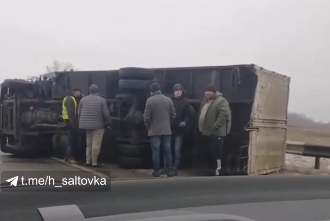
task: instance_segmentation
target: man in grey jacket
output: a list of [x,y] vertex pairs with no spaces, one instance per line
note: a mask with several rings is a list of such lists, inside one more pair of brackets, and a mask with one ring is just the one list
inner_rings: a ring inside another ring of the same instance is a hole
[[163,95],[160,90],[160,85],[157,83],[153,83],[150,88],[151,97],[147,99],[144,114],[144,121],[150,137],[152,151],[153,169],[153,177],[160,177],[160,147],[162,143],[164,150],[164,154],[167,167],[167,176],[173,176],[171,165],[172,165],[171,142],[171,121],[174,120],[176,115],[173,103],[171,99]]
[[79,128],[86,130],[86,166],[100,167],[101,166],[98,162],[98,155],[99,155],[103,137],[105,127],[111,127],[111,121],[108,107],[105,99],[98,95],[98,88],[96,84],[92,84],[89,89],[90,95],[89,95],[80,100],[78,111],[79,123]]

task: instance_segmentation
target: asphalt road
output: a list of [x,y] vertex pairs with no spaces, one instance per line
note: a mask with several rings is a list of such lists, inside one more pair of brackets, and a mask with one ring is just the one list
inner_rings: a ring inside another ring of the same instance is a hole
[[78,170],[69,166],[55,161],[50,158],[24,158],[14,157],[13,155],[0,152],[0,172],[7,171],[61,171],[70,171],[75,170],[77,171]]
[[[241,177],[216,177],[174,178],[153,180],[127,181],[121,181],[113,182],[111,191],[99,193],[95,192],[76,192],[68,193],[38,192],[39,187],[32,188],[28,191],[18,188],[16,192],[4,192],[0,193],[0,216],[1,220],[13,220],[17,221],[24,220],[30,220],[37,221],[41,220],[36,208],[69,205],[74,204],[78,206],[86,218],[138,212],[153,211],[171,209],[185,208],[235,204],[280,201],[305,200],[330,199],[330,178],[319,176],[259,176],[251,177],[243,176]],[[236,214],[235,207],[238,214],[259,220],[266,220],[251,215],[260,214],[266,209],[281,213],[277,204],[267,208],[255,206],[255,210],[249,212],[249,210],[241,210],[236,206],[222,208],[221,212]],[[321,214],[317,220],[323,220],[327,217],[328,212],[323,205],[322,214],[316,209],[320,207],[314,204],[313,207],[309,209]],[[305,207],[295,208],[295,213]],[[292,220],[290,219],[269,219],[272,220]]]
[[[52,187],[29,187],[15,188],[15,192],[0,191],[0,220],[25,220],[31,220],[36,221],[41,220],[36,208],[51,206],[56,206],[73,204],[78,205],[86,218],[101,216],[168,209],[206,206],[223,205],[243,203],[297,200],[330,199],[330,179],[326,176],[263,176],[249,177],[244,176],[238,177],[200,178],[173,178],[146,180],[120,181],[112,182],[111,191],[99,192],[54,192]],[[49,175],[53,176],[54,172],[59,171],[63,173],[81,174],[81,169],[70,166],[51,159],[39,158],[30,159],[14,157],[0,152],[0,162],[1,182],[3,182],[3,173],[10,171],[19,175],[23,172],[30,173],[31,177],[43,177]],[[94,175],[85,171],[85,176],[89,177]]]

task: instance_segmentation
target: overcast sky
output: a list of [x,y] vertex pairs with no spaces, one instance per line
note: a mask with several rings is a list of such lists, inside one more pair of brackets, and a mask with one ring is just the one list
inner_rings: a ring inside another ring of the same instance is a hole
[[25,0],[0,0],[0,80],[7,78],[24,78],[29,75],[37,75],[45,72],[45,66],[51,64],[53,59],[70,62],[81,70],[100,70],[115,69],[126,66],[157,67],[219,65],[254,63],[268,69],[291,77],[290,110],[306,114],[318,120],[330,120],[330,0],[188,0]]

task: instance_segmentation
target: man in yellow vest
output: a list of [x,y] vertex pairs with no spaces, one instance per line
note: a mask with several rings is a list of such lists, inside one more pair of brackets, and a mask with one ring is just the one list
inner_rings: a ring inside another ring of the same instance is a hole
[[81,91],[79,88],[73,88],[71,92],[71,96],[67,96],[63,99],[62,106],[62,117],[64,121],[66,124],[68,132],[68,141],[67,152],[64,160],[70,163],[76,163],[75,156],[75,154],[77,151],[78,135],[79,137],[78,130],[78,119],[77,114],[78,104],[82,96]]

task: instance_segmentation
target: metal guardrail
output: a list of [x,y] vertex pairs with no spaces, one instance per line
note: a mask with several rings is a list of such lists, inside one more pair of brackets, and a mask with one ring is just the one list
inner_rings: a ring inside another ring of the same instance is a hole
[[330,158],[330,145],[324,145],[316,144],[301,142],[295,142],[287,141],[286,144],[286,153],[291,154],[304,156],[315,157],[315,161],[314,168],[316,169],[320,169],[320,158]]

